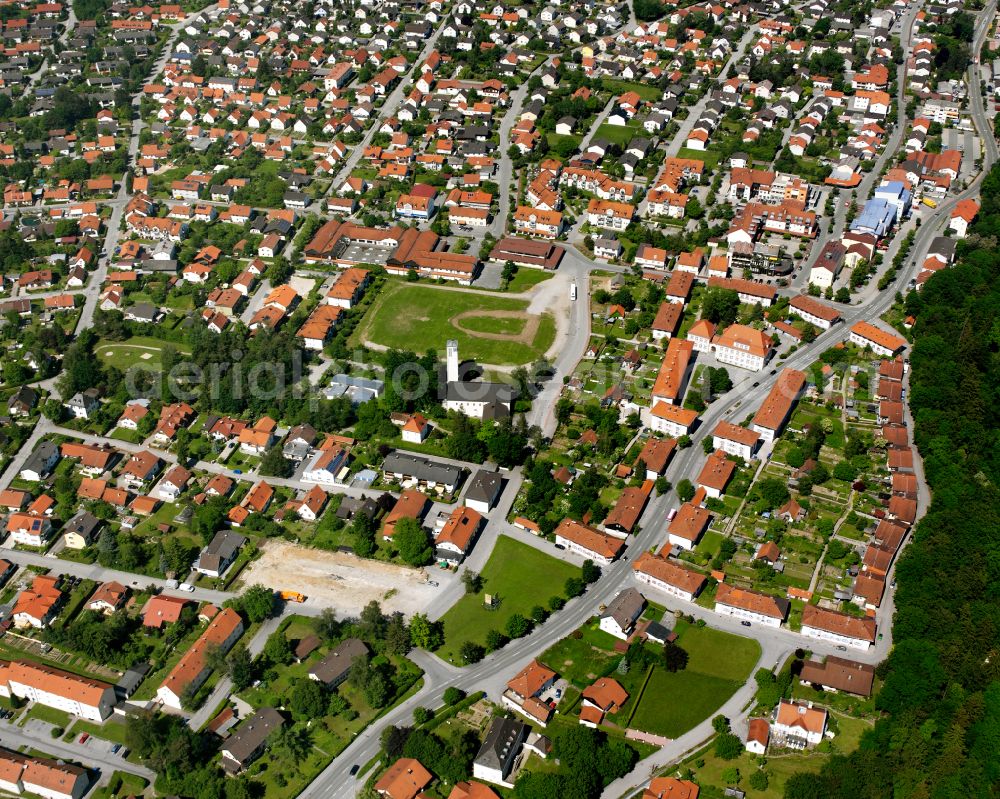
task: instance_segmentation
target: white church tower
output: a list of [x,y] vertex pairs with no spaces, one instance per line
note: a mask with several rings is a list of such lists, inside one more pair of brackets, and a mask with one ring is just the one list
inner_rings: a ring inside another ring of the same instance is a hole
[[458,344],[457,340],[448,340],[446,345],[447,359],[446,375],[448,383],[457,383],[459,380],[459,365]]

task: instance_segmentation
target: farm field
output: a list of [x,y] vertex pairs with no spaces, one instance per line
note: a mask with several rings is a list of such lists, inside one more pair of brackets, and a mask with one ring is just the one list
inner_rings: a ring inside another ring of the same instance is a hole
[[537,315],[527,313],[528,302],[518,299],[401,283],[390,283],[372,307],[356,334],[362,342],[390,348],[424,351],[433,349],[443,353],[447,339],[457,339],[461,357],[497,365],[516,365],[529,363],[545,353],[555,339],[555,322],[551,314]]

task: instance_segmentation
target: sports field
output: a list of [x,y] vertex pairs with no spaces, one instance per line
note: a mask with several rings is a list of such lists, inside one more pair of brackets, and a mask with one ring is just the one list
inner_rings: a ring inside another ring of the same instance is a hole
[[460,357],[486,364],[517,365],[529,363],[545,353],[555,339],[555,322],[550,314],[537,315],[527,313],[528,302],[513,298],[394,282],[388,284],[358,329],[359,343],[369,343],[386,347],[424,352],[431,348],[443,354],[447,339],[458,340]]

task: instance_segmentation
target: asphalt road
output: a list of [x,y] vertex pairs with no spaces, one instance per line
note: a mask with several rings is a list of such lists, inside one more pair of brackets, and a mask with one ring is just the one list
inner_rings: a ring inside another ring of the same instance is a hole
[[[453,685],[469,691],[483,690],[496,699],[511,675],[593,615],[599,605],[632,581],[631,558],[661,541],[663,519],[676,500],[655,496],[643,516],[643,527],[629,544],[626,557],[606,568],[599,582],[515,645],[492,654],[479,663],[461,670],[425,652],[414,652],[411,657],[425,672],[423,689],[361,734],[301,795],[305,797],[352,797],[362,784],[348,773],[352,765],[366,762],[378,753],[378,734],[385,725],[409,722],[414,706],[439,706],[445,688]],[[588,282],[590,271],[609,267],[592,263],[570,245],[557,276],[567,286],[576,281],[579,299],[570,305],[567,335],[556,361],[557,377],[544,386],[528,418],[548,433],[554,429],[553,408],[561,390],[561,376],[570,373],[582,355],[590,336]],[[892,287],[866,298],[862,305],[843,309],[844,322],[776,366],[805,368],[826,348],[844,339],[848,328],[859,319],[875,320],[892,302],[895,292],[914,276],[932,238],[940,233],[958,200],[976,195],[981,174],[961,193],[940,204],[917,232],[909,262]],[[739,376],[733,391],[707,408],[691,448],[678,452],[667,474],[673,481],[696,474],[704,458],[699,443],[723,417],[736,421],[755,411],[769,390],[774,379],[766,373]],[[609,788],[608,797],[642,784],[651,768],[669,763],[712,732],[708,721],[642,762],[635,772]],[[762,646],[761,664],[772,666],[806,640],[787,629],[757,628],[752,633]],[[984,172],[999,156],[980,93],[977,70],[970,66],[970,112],[984,141]],[[712,626],[741,634],[748,632],[737,621],[690,604],[673,602],[686,612],[710,622]],[[65,571],[98,579],[114,579],[131,585],[134,575],[77,564],[66,564]],[[123,186],[115,200],[104,248],[110,254],[118,240],[121,212],[129,197]],[[91,324],[99,287],[107,270],[107,260],[103,258],[99,275],[92,279],[79,329]],[[0,479],[5,486],[47,429],[43,421]],[[721,710],[735,719],[753,694],[753,684],[748,681]],[[852,653],[852,657],[873,662],[885,656],[892,638],[888,635],[867,653]],[[484,562],[501,528],[489,528],[473,557]],[[11,550],[6,556],[20,563],[51,566],[51,559]],[[975,39],[978,48],[987,32],[995,2],[979,17]],[[890,589],[879,613],[879,627],[887,633],[893,605]],[[905,127],[905,116],[900,116],[883,158],[894,152]],[[365,147],[361,144],[350,153],[335,184],[353,168]],[[382,106],[383,114],[390,114],[402,98],[402,82]],[[209,592],[197,589],[192,596],[217,603],[230,595],[225,592]],[[135,122],[129,149],[132,158],[137,151],[140,122]],[[197,468],[239,477],[218,464],[201,464]],[[741,54],[749,42],[750,32],[735,49],[731,61]],[[437,42],[438,32],[427,41],[421,60]],[[903,25],[910,31],[915,8],[908,11]],[[810,649],[823,652],[829,646],[810,640]],[[452,600],[444,593],[434,616]],[[696,104],[686,122],[693,124],[700,113]],[[59,754],[57,745],[46,740],[44,749]],[[162,69],[173,38],[157,65]],[[258,636],[250,643],[261,646],[266,637]],[[121,768],[117,762],[97,764],[109,768]],[[923,509],[929,499],[924,486]],[[685,140],[679,132],[673,145]],[[142,584],[156,581],[141,577]],[[375,125],[364,141],[370,141]],[[501,185],[510,188],[510,179]]]
[[[388,95],[380,109],[380,113],[359,144],[349,152],[336,176],[331,182],[328,192],[336,192],[357,165],[365,149],[370,145],[373,138],[378,131],[381,122],[393,116],[404,97],[403,88],[411,82],[409,73],[403,73],[392,92]],[[435,47],[444,29],[443,23],[428,40],[414,64],[418,66],[424,63]]]
[[[668,498],[654,497],[643,517],[644,527],[630,544],[626,557],[607,568],[598,584],[515,646],[498,651],[474,666],[459,670],[421,652],[417,656],[426,673],[424,689],[384,718],[383,725],[409,722],[413,707],[439,704],[445,684],[469,690],[485,690],[493,699],[499,696],[507,679],[530,660],[581,624],[595,612],[595,606],[631,581],[630,558],[661,539],[660,528],[671,503]],[[981,175],[964,191],[939,205],[917,232],[909,260],[891,287],[866,297],[862,305],[842,309],[843,322],[773,367],[806,369],[822,351],[846,338],[848,328],[860,319],[874,321],[892,304],[896,290],[916,274],[931,240],[945,227],[957,201],[976,195]],[[675,479],[696,474],[704,457],[698,444],[724,417],[736,422],[757,409],[774,382],[771,374],[763,373],[739,377],[733,390],[704,413],[692,447],[677,454],[667,474]],[[377,729],[371,728],[361,736],[304,791],[302,797],[351,797],[362,783],[348,774],[352,765],[366,762],[378,753]],[[709,720],[641,762],[634,772],[609,787],[604,796],[614,798],[642,785],[652,769],[672,762],[712,733]],[[806,641],[813,651],[835,655],[836,647],[804,637],[787,629],[758,627],[752,633],[762,646],[761,662],[771,666]],[[571,311],[570,336],[557,365],[558,375],[568,374],[577,362],[590,335],[585,302],[578,300]],[[871,663],[882,660],[891,646],[891,619],[894,606],[891,586],[876,617],[884,637],[867,652],[852,652],[850,657]],[[984,172],[998,157],[977,85],[971,88],[971,112],[986,143],[984,150]],[[560,269],[578,281],[578,296],[586,298],[585,286],[579,284],[596,266],[570,247]],[[531,421],[547,429],[555,399],[560,391],[558,379],[534,401]],[[741,634],[747,631],[736,621],[688,603],[681,603],[685,612],[707,620],[712,626]],[[742,718],[740,711],[753,695],[753,684],[748,682],[721,710],[732,718]],[[889,158],[897,148],[906,124],[904,106],[883,158]],[[976,41],[980,44],[992,17],[992,4],[977,25]],[[918,498],[919,514],[925,513],[929,500],[925,484]],[[915,11],[911,9],[903,23],[910,32]]]
[[24,747],[43,752],[54,757],[83,764],[89,768],[105,771],[109,774],[116,770],[140,776],[151,782],[155,779],[155,774],[149,769],[130,762],[124,758],[107,756],[99,752],[95,748],[73,742],[64,742],[60,739],[42,738],[25,733],[22,729],[5,724],[0,726],[0,745],[13,750],[17,750]]

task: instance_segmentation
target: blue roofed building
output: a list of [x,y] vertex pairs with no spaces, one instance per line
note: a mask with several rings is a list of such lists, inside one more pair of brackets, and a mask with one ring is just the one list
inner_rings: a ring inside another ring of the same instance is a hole
[[898,220],[905,219],[909,214],[912,202],[912,194],[901,181],[890,181],[884,183],[877,188],[873,196],[876,199],[884,200],[895,207],[896,211],[896,216]]
[[855,232],[870,233],[882,239],[892,228],[896,220],[896,207],[885,200],[873,198],[867,201],[858,217],[852,223],[850,229]]

